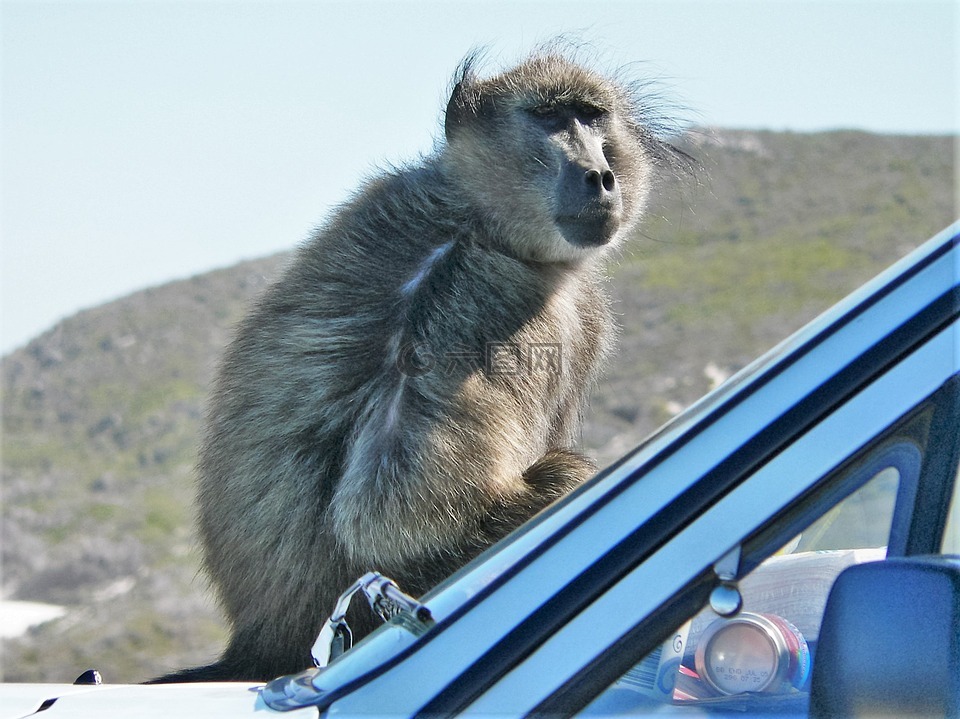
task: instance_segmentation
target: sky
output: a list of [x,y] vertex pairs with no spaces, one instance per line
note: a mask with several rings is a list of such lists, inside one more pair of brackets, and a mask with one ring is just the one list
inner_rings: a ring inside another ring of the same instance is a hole
[[0,0],[0,353],[6,354],[71,314],[146,287],[295,247],[363,180],[384,167],[411,162],[434,149],[453,70],[472,47],[487,47],[491,70],[507,66],[538,44],[563,33],[591,46],[602,68],[628,66],[632,75],[654,81],[670,113],[686,124],[808,132],[842,128],[889,133],[959,133],[960,122],[960,5],[951,0],[686,0],[366,2],[75,0],[56,2]]

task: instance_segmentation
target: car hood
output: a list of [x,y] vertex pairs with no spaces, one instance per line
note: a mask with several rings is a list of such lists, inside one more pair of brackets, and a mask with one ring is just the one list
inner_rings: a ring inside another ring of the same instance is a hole
[[[0,684],[0,719],[22,719],[40,712],[43,719],[55,719],[60,716],[75,719],[134,716],[140,719],[161,719],[199,717],[206,719],[231,718],[256,715],[277,714],[265,706],[259,696],[259,684],[236,682],[156,685],[104,685],[84,686],[64,684]],[[283,714],[290,717],[304,716],[317,717],[316,709],[310,707]]]

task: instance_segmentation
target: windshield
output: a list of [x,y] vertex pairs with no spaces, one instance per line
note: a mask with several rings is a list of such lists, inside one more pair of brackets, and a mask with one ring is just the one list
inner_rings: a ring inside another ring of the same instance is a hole
[[[582,712],[586,716],[613,716],[652,712],[700,715],[703,709],[806,716],[809,686],[827,596],[839,572],[853,564],[884,559],[889,547],[903,543],[903,509],[911,505],[921,466],[921,451],[914,443],[900,442],[874,450],[868,459],[836,474],[821,490],[816,519],[736,584],[743,607],[732,616],[722,616],[709,605],[679,625],[666,641],[635,664]],[[829,504],[828,497],[838,498],[835,504]]]

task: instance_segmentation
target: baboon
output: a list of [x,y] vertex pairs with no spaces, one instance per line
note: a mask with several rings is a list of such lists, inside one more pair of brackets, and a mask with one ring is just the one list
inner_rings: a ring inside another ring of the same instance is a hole
[[[584,402],[613,336],[601,260],[635,228],[659,166],[670,164],[673,151],[648,122],[640,93],[552,50],[540,50],[509,71],[481,78],[473,55],[457,71],[444,117],[445,142],[415,166],[392,170],[371,180],[301,247],[279,280],[259,299],[226,352],[213,393],[199,463],[199,523],[205,566],[232,627],[232,638],[219,663],[173,674],[163,680],[264,680],[310,667],[310,646],[342,590],[370,569],[392,578],[409,594],[418,596],[596,471],[575,449]],[[369,632],[374,622],[352,619],[356,636]]]

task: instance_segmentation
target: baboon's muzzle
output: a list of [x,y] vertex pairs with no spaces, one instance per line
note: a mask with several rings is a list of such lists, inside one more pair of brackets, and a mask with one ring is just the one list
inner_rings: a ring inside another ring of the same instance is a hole
[[586,168],[580,163],[569,163],[559,177],[559,205],[556,222],[564,238],[573,245],[584,247],[604,245],[610,241],[619,228],[622,209],[622,201],[619,182],[604,160]]

